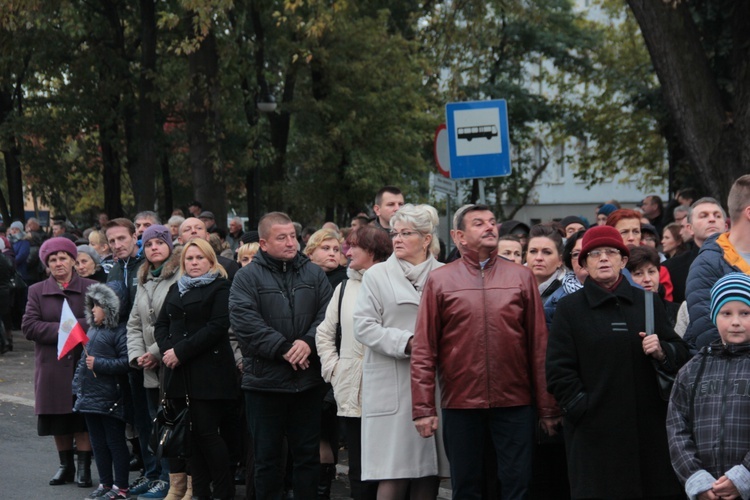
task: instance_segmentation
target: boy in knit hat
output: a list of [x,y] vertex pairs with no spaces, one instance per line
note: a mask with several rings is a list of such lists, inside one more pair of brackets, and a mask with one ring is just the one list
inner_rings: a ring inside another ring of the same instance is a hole
[[718,280],[711,290],[710,315],[720,334],[721,339],[705,347],[687,364],[680,371],[675,381],[670,400],[667,419],[667,428],[672,464],[690,500],[750,498],[750,399],[750,277],[742,273],[730,273]]

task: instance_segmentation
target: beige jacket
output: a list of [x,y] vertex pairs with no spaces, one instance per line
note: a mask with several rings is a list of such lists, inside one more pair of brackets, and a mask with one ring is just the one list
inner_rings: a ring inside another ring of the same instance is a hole
[[[129,319],[127,325],[127,336],[128,358],[131,367],[138,369],[137,359],[148,351],[161,361],[161,353],[154,337],[154,326],[169,289],[179,278],[181,247],[176,247],[169,259],[165,262],[160,276],[156,278],[151,275],[148,261],[139,267],[137,290]],[[144,388],[159,388],[158,370],[148,370],[144,371]]]
[[323,379],[332,384],[338,408],[338,416],[361,418],[361,392],[362,370],[365,347],[354,338],[354,330],[353,313],[362,280],[363,272],[347,269],[348,278],[341,307],[341,328],[342,334],[340,356],[335,349],[336,328],[339,320],[339,298],[342,284],[336,288],[327,309],[325,318],[322,323],[318,326],[316,334],[316,345],[318,354],[321,360],[321,370]]

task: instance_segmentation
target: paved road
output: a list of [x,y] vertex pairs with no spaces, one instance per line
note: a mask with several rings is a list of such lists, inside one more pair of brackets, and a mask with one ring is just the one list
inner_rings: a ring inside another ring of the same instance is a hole
[[[47,483],[58,467],[58,457],[51,437],[38,437],[36,433],[36,418],[34,414],[34,397],[33,384],[34,362],[33,343],[25,340],[17,330],[14,334],[14,350],[0,357],[0,500],[26,500],[30,498],[81,499],[88,495],[90,489],[82,489],[73,484],[50,487]],[[350,498],[346,473],[348,470],[345,451],[341,451],[337,477],[332,488],[332,500]],[[238,486],[236,498],[241,500],[245,495],[244,486]],[[440,499],[450,498],[450,492],[442,487]],[[96,468],[92,465],[94,480],[97,481]],[[131,473],[131,481],[137,477],[135,473]],[[443,486],[448,486],[446,481]]]

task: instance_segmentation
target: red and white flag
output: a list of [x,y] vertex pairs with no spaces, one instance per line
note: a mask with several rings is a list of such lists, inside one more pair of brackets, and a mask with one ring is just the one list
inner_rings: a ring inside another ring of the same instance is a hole
[[63,305],[58,333],[58,341],[57,345],[58,359],[59,360],[80,343],[85,344],[89,340],[84,330],[73,313],[68,303],[67,299],[65,299]]

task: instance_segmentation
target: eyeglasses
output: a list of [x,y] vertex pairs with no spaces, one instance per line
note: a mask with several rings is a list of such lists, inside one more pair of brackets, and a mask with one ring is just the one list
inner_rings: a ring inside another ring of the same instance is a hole
[[612,257],[616,255],[620,255],[620,250],[613,248],[598,248],[600,249],[595,249],[589,252],[587,256],[596,259],[598,259],[605,255],[608,257]]
[[416,231],[412,231],[404,230],[406,231],[397,232],[393,231],[389,233],[391,239],[395,239],[400,236],[402,240],[410,237],[416,234],[420,234],[420,232]]

